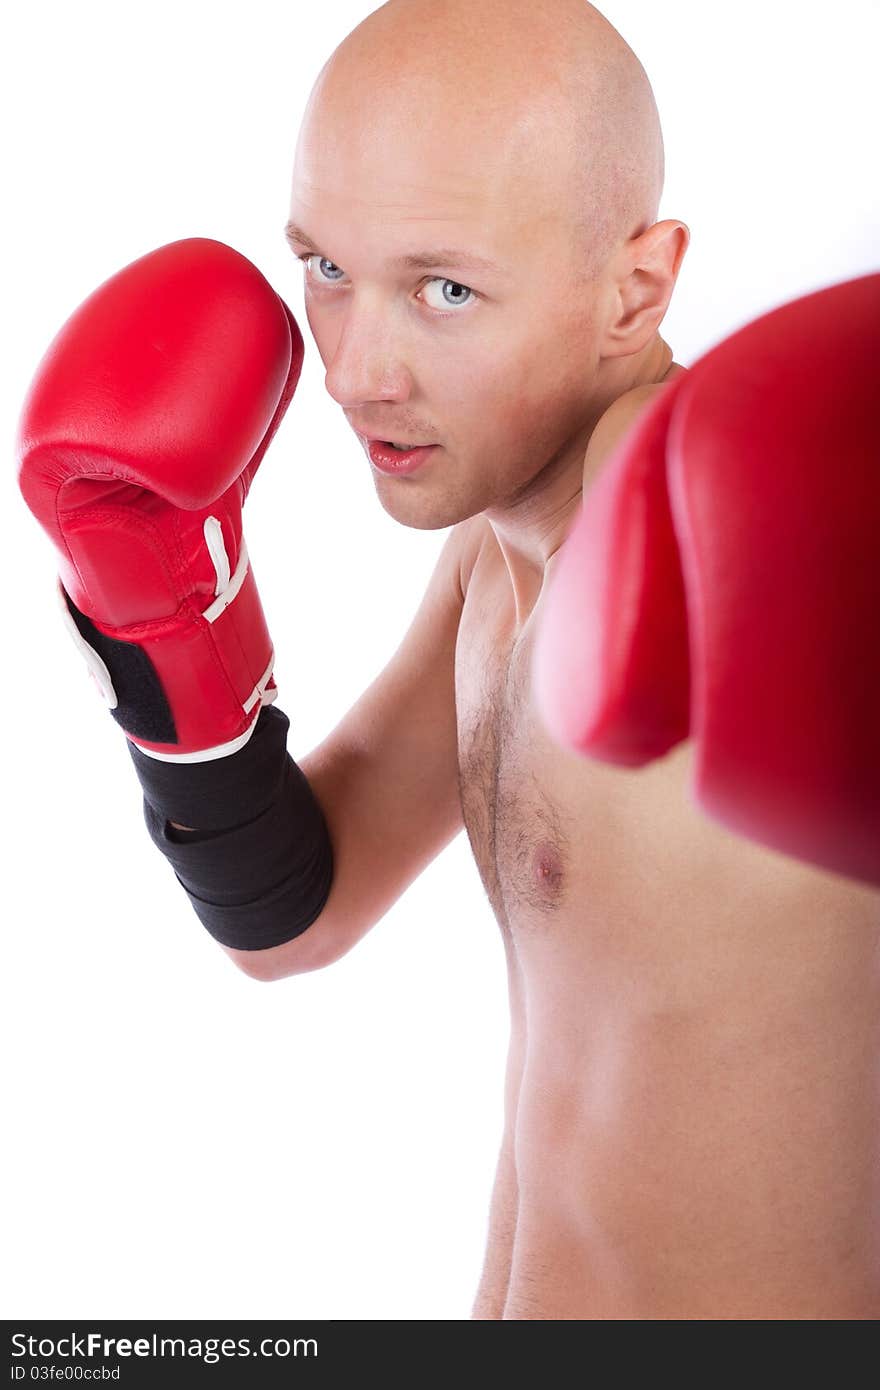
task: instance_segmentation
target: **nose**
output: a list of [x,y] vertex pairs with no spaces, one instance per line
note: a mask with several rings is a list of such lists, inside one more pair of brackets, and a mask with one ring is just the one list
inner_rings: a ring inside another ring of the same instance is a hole
[[403,345],[388,316],[383,315],[380,308],[368,301],[356,304],[353,296],[342,316],[334,349],[325,361],[326,368],[325,385],[332,398],[345,409],[353,409],[377,401],[404,403],[410,397],[412,381],[402,355]]

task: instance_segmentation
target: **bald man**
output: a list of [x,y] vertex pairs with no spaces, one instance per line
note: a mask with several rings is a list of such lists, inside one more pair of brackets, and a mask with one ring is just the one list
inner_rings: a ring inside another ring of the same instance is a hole
[[[326,371],[326,386],[361,443],[382,507],[403,526],[451,529],[420,607],[392,662],[321,745],[300,761],[333,840],[333,885],[315,920],[290,940],[262,949],[226,949],[247,974],[268,981],[330,965],[354,946],[464,826],[506,949],[511,1024],[502,1132],[483,1272],[471,1315],[480,1319],[870,1318],[880,1313],[878,1242],[878,892],[763,847],[705,818],[686,793],[691,741],[639,771],[583,759],[551,742],[534,709],[528,670],[550,578],[581,502],[616,444],[665,386],[684,371],[659,332],[689,241],[685,224],[657,218],[664,156],[655,102],[643,68],[616,30],[584,0],[391,0],[348,36],[317,78],[296,150],[288,238],[304,269],[307,317]],[[174,821],[182,843],[193,825]]]
[[878,1253],[878,893],[732,835],[701,815],[686,794],[691,741],[642,771],[613,768],[564,752],[549,739],[534,711],[527,672],[549,576],[582,498],[612,448],[665,383],[683,371],[659,332],[689,240],[680,220],[657,221],[664,147],[646,72],[616,30],[583,0],[392,0],[349,35],[318,77],[296,149],[288,239],[304,266],[307,317],[326,370],[326,385],[363,446],[382,507],[404,526],[452,529],[416,618],[391,664],[326,741],[300,763],[328,818],[337,862],[332,892],[316,924],[291,942],[261,953],[230,952],[245,969],[271,979],[329,964],[351,949],[464,824],[506,948],[511,1022],[504,1124],[475,1318],[867,1318],[880,1313]]

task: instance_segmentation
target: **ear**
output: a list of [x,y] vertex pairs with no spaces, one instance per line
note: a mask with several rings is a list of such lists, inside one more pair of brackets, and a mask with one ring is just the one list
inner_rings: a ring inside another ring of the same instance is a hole
[[619,254],[616,280],[611,310],[600,351],[603,357],[618,357],[632,355],[642,350],[655,334],[666,312],[690,238],[690,232],[686,225],[676,220],[666,220],[655,224],[629,242]]

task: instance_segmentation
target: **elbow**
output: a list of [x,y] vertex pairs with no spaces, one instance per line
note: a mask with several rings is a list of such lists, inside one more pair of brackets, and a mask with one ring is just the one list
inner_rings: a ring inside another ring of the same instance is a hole
[[225,952],[241,972],[249,978],[261,982],[268,983],[283,978],[276,963],[271,959],[273,949],[244,951],[223,947]]
[[325,968],[339,958],[340,952],[332,949],[332,942],[327,932],[319,930],[320,918],[301,933],[278,945],[261,949],[245,950],[224,946],[223,949],[240,971],[252,979],[264,983],[274,982],[293,975],[302,974]]

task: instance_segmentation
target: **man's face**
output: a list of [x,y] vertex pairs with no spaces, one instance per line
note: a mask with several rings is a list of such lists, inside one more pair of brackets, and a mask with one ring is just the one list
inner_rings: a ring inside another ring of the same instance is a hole
[[413,472],[386,472],[388,450],[374,444],[371,468],[380,500],[391,516],[410,527],[446,527],[478,512],[523,504],[544,478],[581,463],[586,435],[594,419],[593,391],[597,367],[596,286],[586,274],[573,214],[551,150],[542,150],[529,122],[490,133],[466,111],[455,111],[445,128],[373,108],[362,87],[350,97],[319,92],[305,120],[296,157],[291,208],[292,248],[304,260],[306,313],[326,370],[326,385],[370,455],[369,438],[435,447],[417,456]]

